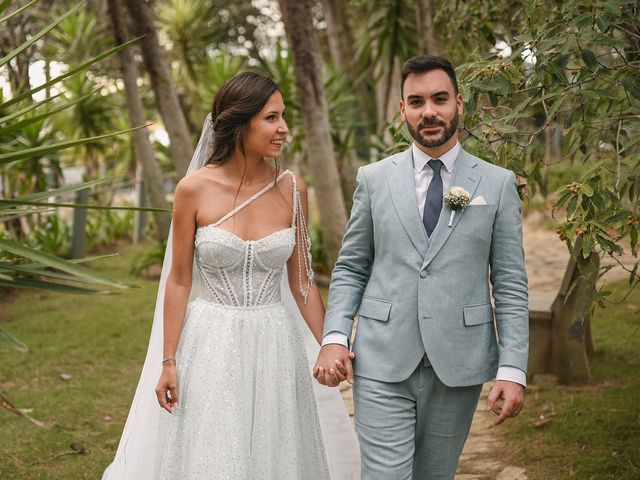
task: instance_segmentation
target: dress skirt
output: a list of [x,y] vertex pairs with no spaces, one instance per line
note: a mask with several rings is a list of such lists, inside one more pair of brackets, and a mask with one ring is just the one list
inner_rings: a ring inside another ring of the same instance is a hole
[[292,315],[281,303],[252,307],[232,307],[197,299],[189,304],[177,351],[178,389],[178,403],[169,417],[159,477],[164,480],[318,480],[329,479],[327,462],[303,339]]

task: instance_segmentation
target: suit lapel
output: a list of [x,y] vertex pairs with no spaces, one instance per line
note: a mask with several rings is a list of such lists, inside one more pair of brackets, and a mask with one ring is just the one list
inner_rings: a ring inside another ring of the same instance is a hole
[[412,243],[423,259],[428,249],[428,242],[426,233],[418,210],[413,172],[413,161],[411,147],[410,147],[396,157],[393,161],[393,166],[387,178],[391,192],[391,196],[395,209],[404,229]]
[[[477,165],[476,160],[461,148],[455,162],[451,187],[456,186],[460,186],[470,193],[472,199],[482,176],[475,169]],[[438,223],[430,240],[429,247],[424,257],[423,268],[427,266],[442,248],[459,222],[467,211],[456,212],[452,226],[448,226],[451,210],[450,208],[443,204],[443,206]]]

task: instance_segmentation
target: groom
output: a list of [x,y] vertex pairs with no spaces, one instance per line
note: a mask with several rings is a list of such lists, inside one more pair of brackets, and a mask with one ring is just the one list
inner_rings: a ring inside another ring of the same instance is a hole
[[[332,274],[323,343],[313,374],[320,383],[334,386],[346,377],[354,386],[355,419],[361,447],[363,480],[453,479],[484,381],[496,378],[485,407],[499,415],[496,424],[517,415],[523,407],[528,351],[527,279],[524,264],[519,200],[514,173],[468,154],[458,143],[457,125],[463,104],[452,65],[443,58],[424,55],[406,61],[402,73],[400,113],[414,140],[411,148],[360,169],[352,212],[338,260]],[[453,187],[461,187],[468,192],[469,205],[454,214],[442,197]],[[356,358],[352,367],[347,351],[356,312],[360,318],[353,346]]]

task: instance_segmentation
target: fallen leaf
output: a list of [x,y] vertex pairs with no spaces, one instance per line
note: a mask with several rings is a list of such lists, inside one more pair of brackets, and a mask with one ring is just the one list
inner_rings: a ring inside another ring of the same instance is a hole
[[70,444],[70,448],[75,452],[80,454],[85,453],[85,448],[83,444],[76,442],[74,442]]
[[552,420],[554,419],[541,417],[533,422],[534,427],[539,428],[540,428],[554,421]]

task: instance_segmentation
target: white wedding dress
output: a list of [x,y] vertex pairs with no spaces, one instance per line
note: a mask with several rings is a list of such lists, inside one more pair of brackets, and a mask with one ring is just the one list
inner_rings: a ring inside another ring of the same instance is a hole
[[[360,476],[357,440],[338,391],[312,383],[310,356],[317,352],[317,343],[301,318],[286,283],[286,263],[293,251],[301,228],[307,229],[303,218],[294,174],[286,170],[274,181],[215,223],[197,228],[195,239],[194,268],[200,292],[188,305],[177,352],[179,402],[171,414],[159,408],[150,384],[158,377],[160,348],[158,322],[154,322],[152,337],[142,376],[115,459],[103,475],[103,480],[330,480],[354,480]],[[291,226],[254,241],[246,241],[218,226],[277,184],[285,176],[290,176],[293,186],[293,214]]]
[[[159,479],[230,479],[319,480],[330,479],[303,339],[294,318],[281,302],[280,283],[285,265],[295,246],[295,224],[255,241],[246,241],[218,226],[250,202],[246,202],[216,223],[198,228],[195,241],[195,261],[201,282],[201,293],[188,307],[177,353],[180,400],[169,421]],[[255,200],[268,189],[264,189],[249,200]]]

